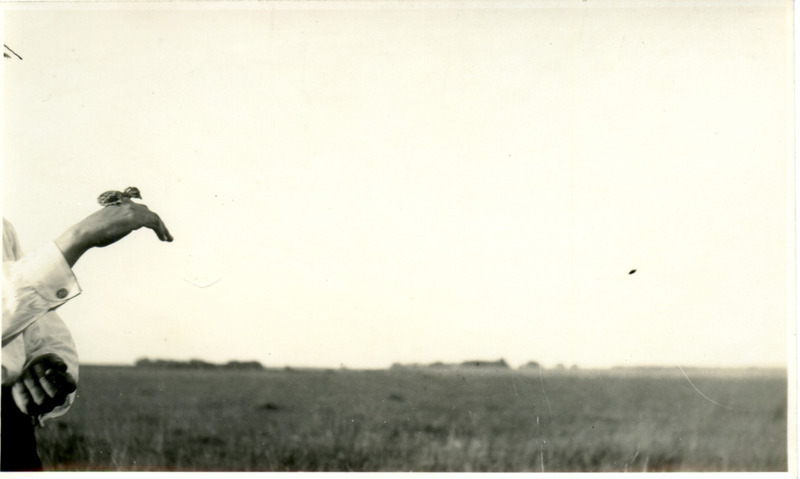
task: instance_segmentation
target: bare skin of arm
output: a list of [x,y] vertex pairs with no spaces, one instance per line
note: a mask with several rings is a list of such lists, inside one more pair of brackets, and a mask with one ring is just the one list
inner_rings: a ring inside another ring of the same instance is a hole
[[131,202],[126,202],[122,204],[104,207],[66,230],[55,242],[56,246],[60,249],[70,267],[74,266],[81,256],[91,248],[108,246],[118,241],[134,231],[144,227],[152,230],[161,241],[171,242],[173,238],[158,215],[150,210],[145,205]]

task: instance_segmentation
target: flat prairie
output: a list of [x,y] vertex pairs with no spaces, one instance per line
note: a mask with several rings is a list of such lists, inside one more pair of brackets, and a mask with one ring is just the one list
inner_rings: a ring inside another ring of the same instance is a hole
[[146,368],[85,366],[80,374],[79,395],[71,411],[37,431],[40,453],[46,470],[169,471],[330,471],[449,472],[786,471],[787,467],[787,378],[785,370],[645,369],[573,370],[519,370],[483,368],[356,370],[271,369],[251,371],[221,370],[163,370]]

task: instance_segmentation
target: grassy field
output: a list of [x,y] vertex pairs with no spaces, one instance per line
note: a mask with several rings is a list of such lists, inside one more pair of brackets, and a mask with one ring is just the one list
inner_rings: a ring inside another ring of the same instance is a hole
[[199,371],[96,367],[82,368],[78,399],[68,415],[52,421],[37,433],[41,455],[47,470],[270,471],[781,471],[787,470],[787,388],[785,372],[767,371],[733,372],[686,370],[697,391],[678,370],[540,371],[410,370],[362,371],[332,370]]

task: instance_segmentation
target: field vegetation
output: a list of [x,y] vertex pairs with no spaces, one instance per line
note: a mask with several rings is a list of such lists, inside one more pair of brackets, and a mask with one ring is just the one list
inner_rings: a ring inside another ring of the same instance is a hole
[[37,432],[41,455],[47,470],[180,471],[443,471],[787,471],[787,387],[785,371],[759,370],[740,371],[686,370],[691,382],[678,370],[539,371],[469,368],[372,370],[313,370],[155,369],[124,367],[83,367],[77,401],[67,416],[53,420]]

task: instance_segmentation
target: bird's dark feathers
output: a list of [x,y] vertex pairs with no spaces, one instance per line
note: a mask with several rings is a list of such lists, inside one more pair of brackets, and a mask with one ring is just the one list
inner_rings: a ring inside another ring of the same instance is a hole
[[114,190],[110,190],[103,193],[97,198],[98,203],[103,206],[120,205],[124,199],[128,199],[132,198],[143,199],[137,187],[129,187],[123,192]]
[[127,197],[132,198],[142,199],[139,189],[136,187],[127,187],[124,192],[123,195]]

